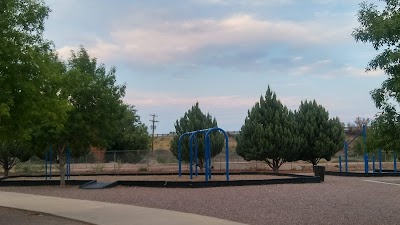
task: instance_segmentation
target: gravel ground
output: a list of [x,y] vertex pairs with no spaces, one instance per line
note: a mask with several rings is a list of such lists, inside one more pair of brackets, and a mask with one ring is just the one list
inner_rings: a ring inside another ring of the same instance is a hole
[[63,188],[57,187],[0,187],[0,191],[9,191],[70,198],[93,200],[107,202],[127,204],[186,212],[215,217],[250,224],[375,224],[399,224],[400,218],[400,197],[399,192],[400,186],[368,182],[363,180],[375,180],[384,181],[388,179],[393,183],[399,180],[394,178],[360,178],[325,176],[325,183],[313,184],[292,184],[257,186],[184,189],[124,187],[120,186],[111,189],[91,190],[83,190],[75,186]]
[[91,225],[87,223],[64,218],[51,215],[34,212],[22,210],[0,207],[0,224],[9,225],[33,224],[48,225]]

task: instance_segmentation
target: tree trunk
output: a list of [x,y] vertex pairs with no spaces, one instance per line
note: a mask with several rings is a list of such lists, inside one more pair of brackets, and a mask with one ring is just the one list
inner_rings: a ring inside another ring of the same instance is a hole
[[198,158],[198,165],[201,172],[203,172],[204,166],[204,159],[200,158],[199,160]]
[[8,177],[9,173],[9,169],[7,168],[3,168],[4,170],[4,177]]
[[279,168],[278,165],[273,165],[273,169],[272,167],[273,171],[273,172],[277,174],[279,172]]
[[64,147],[59,147],[58,150],[59,162],[60,178],[60,187],[65,187],[65,160]]

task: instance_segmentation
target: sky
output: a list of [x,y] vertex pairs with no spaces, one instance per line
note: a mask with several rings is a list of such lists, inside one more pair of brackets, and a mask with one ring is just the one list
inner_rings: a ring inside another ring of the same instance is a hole
[[239,131],[249,111],[269,87],[277,94],[277,98],[290,109],[296,110],[303,100],[315,100],[329,111],[330,117],[339,117],[343,123],[353,122],[356,117],[373,118],[377,111],[369,93],[387,79],[382,71],[365,72],[366,65],[377,53],[370,44],[357,43],[351,35],[352,31],[359,26],[356,15],[361,1],[355,0],[152,0],[145,1],[132,0],[44,0],[52,11],[45,25],[45,38],[52,40],[60,56],[66,60],[72,50],[77,50],[81,44],[87,49],[90,55],[108,67],[115,66],[117,70],[117,83],[127,85],[124,101],[135,106],[142,122],[151,127],[151,114],[158,114],[155,133],[161,134],[175,131],[174,123],[197,102],[204,113],[209,113],[217,119],[219,127],[228,131]]

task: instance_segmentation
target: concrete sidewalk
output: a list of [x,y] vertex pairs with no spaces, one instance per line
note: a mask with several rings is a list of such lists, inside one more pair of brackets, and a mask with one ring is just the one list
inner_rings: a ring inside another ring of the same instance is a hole
[[242,223],[233,222],[220,219],[192,214],[166,210],[141,207],[129,205],[108,203],[94,201],[70,199],[54,197],[25,194],[10,192],[4,192],[0,191],[0,206],[39,212],[45,213],[86,222],[101,225],[131,225],[135,224],[142,225],[153,225],[157,224],[170,225],[198,225],[202,224],[217,225],[238,225]]

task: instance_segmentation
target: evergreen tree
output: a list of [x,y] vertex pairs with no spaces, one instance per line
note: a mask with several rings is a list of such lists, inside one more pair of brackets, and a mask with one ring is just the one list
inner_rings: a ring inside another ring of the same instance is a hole
[[[183,117],[176,121],[175,125],[176,135],[171,141],[171,145],[170,150],[178,160],[178,140],[181,135],[187,132],[217,127],[217,123],[216,119],[211,117],[210,113],[204,114],[199,107],[199,103],[198,102],[190,108],[191,109],[186,112]],[[220,132],[215,131],[210,134],[211,146],[211,157],[218,155],[222,150],[224,146],[224,137]],[[202,170],[204,163],[204,148],[205,150],[204,141],[204,134],[201,133],[196,135],[198,146],[198,165]],[[190,151],[189,140],[190,136],[187,136],[182,139],[181,146],[182,146],[181,151],[182,160],[189,163]],[[195,145],[193,144],[193,150]],[[193,161],[195,158],[193,156]]]
[[246,160],[258,160],[265,161],[268,165],[276,174],[278,171],[280,166],[286,162],[298,160],[298,152],[300,141],[296,132],[296,126],[293,113],[277,99],[276,94],[268,87],[265,97],[261,96],[260,101],[256,103],[254,107],[249,111],[244,124],[239,132],[237,136],[237,143],[236,152]]
[[312,163],[315,167],[322,158],[330,161],[332,156],[344,147],[343,146],[345,136],[341,121],[337,118],[329,119],[329,114],[322,105],[318,105],[315,99],[313,102],[309,101],[301,102],[298,112],[295,113],[298,126],[298,129],[302,142],[300,149],[301,159]]

